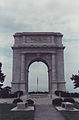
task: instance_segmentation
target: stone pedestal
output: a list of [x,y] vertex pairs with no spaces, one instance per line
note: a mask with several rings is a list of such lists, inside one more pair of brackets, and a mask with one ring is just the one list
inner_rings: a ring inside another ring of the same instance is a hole
[[62,107],[66,109],[67,110],[73,110],[74,108],[74,107],[73,103],[67,102],[62,102]]
[[21,102],[17,103],[17,109],[25,109],[26,107],[24,102]]

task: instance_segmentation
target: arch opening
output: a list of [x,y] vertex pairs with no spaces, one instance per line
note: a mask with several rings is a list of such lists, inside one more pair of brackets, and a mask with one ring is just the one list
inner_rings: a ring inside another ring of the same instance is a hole
[[48,73],[48,66],[43,62],[39,61],[36,61],[32,62],[29,66],[28,82],[28,92],[36,92],[38,93],[43,92],[41,93],[47,92],[48,94],[49,90],[49,86]]

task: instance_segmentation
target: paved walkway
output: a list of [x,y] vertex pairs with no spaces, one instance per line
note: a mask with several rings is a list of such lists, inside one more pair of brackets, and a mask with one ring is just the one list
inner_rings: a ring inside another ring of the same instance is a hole
[[65,120],[63,116],[62,117],[61,113],[56,110],[53,105],[36,105],[35,118],[34,120]]

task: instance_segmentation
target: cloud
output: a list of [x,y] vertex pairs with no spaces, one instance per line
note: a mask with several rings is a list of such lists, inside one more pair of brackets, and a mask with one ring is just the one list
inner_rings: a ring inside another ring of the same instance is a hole
[[77,40],[68,40],[64,41],[63,39],[63,42],[66,47],[64,53],[64,58],[65,62],[64,60],[65,64],[65,78],[66,82],[67,90],[76,91],[74,90],[73,89],[73,83],[70,78],[72,75],[73,74],[78,74],[79,66],[79,55],[78,57],[79,51],[79,41]]
[[[65,54],[65,72],[67,81],[68,90],[70,85],[72,86],[72,84],[69,79],[72,73],[76,73],[78,69],[78,53],[79,49],[78,45],[79,31],[79,12],[78,14],[79,8],[79,1],[77,0],[75,1],[69,0],[30,0],[0,0],[0,60],[3,61],[4,66],[6,66],[4,70],[6,73],[7,71],[7,78],[5,79],[11,80],[12,59],[12,54],[11,45],[12,47],[14,42],[13,35],[14,33],[19,32],[24,32],[39,31],[44,32],[42,31],[50,32],[48,31],[56,32],[60,32],[64,34],[64,39],[66,39],[66,40],[62,42],[66,45]],[[7,68],[7,65],[9,62],[10,64],[9,68]],[[74,39],[73,43],[72,41],[71,38],[72,39]],[[42,69],[42,75],[43,73],[44,75],[43,71]],[[78,40],[75,41],[75,38],[76,39]],[[11,59],[8,58],[10,58],[11,56]],[[41,68],[39,68],[40,69],[41,71]],[[9,74],[10,72],[10,76]]]
[[12,59],[9,55],[9,57],[4,55],[2,56],[0,56],[0,61],[2,64],[2,71],[6,76],[4,82],[3,86],[4,84],[4,86],[8,85],[6,86],[11,86],[12,76]]
[[[57,1],[51,0],[44,0],[39,2],[39,1],[34,0],[30,1],[26,0],[15,0],[13,1],[7,0],[7,2],[5,2],[1,9],[1,31],[6,32],[15,33],[17,31],[60,31],[64,33],[66,37],[73,37],[77,35],[78,38],[78,33],[76,29],[76,28],[76,26],[78,30],[79,28],[77,19],[79,19],[78,11],[79,9],[78,5],[79,2],[71,2],[71,0],[70,1],[56,0]],[[72,21],[73,17],[76,20]],[[3,2],[2,3],[3,5]],[[75,31],[76,30],[76,33]]]

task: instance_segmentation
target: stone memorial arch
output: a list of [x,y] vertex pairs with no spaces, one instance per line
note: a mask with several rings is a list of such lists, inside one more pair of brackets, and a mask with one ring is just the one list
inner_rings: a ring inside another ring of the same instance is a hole
[[65,48],[62,43],[62,39],[63,35],[61,33],[47,32],[24,32],[22,33],[16,33],[14,36],[14,44],[12,48],[13,50],[13,71],[12,88],[12,92],[19,91],[17,90],[21,90],[25,93],[23,94],[28,94],[28,77],[29,67],[32,63],[36,61],[40,61],[46,64],[48,69],[48,78],[49,94],[51,95],[57,90],[63,90],[64,92],[65,88],[64,71],[64,59],[63,55],[64,49]]

